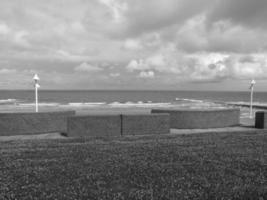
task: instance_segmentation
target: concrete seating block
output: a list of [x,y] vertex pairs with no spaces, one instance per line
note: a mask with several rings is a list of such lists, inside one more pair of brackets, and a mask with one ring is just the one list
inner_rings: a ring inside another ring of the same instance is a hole
[[151,113],[166,113],[170,114],[170,126],[171,128],[180,129],[196,129],[213,128],[217,128],[233,126],[239,125],[240,121],[240,110],[235,108],[228,108],[226,109],[212,109],[208,110],[192,109],[152,109]]
[[86,137],[95,136],[93,137],[100,136],[100,137],[107,136],[121,136],[121,116],[119,115],[87,115],[85,116],[77,116],[71,117],[68,119],[67,130],[68,136],[74,137],[81,136]]
[[56,111],[54,112],[49,112],[27,113],[0,113],[0,136],[22,135],[27,134],[36,134],[54,132],[60,132],[65,133],[67,130],[67,118],[75,115],[75,111]]
[[166,134],[170,132],[170,118],[169,114],[125,114],[123,115],[122,116],[122,135],[140,135],[159,134]]

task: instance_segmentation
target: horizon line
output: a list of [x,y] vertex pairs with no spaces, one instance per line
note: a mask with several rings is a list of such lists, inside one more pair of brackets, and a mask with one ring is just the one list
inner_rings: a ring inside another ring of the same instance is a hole
[[[79,89],[75,88],[77,89],[39,89],[39,91],[153,91],[158,92],[156,91],[162,92],[167,91],[171,91],[176,92],[174,91],[181,92],[250,92],[249,88],[248,90],[193,90],[187,89],[189,90],[173,89]],[[0,89],[0,91],[33,91],[33,89]],[[267,92],[267,91],[261,90],[254,91],[255,92]]]

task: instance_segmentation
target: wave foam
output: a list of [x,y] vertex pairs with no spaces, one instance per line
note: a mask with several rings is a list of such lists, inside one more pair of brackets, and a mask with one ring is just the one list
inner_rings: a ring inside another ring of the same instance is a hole
[[0,102],[0,104],[5,104],[12,103],[16,103],[17,101],[17,99],[1,99]]
[[179,101],[184,101],[193,102],[197,102],[201,103],[205,101],[201,100],[195,99],[181,98],[177,98],[174,100]]
[[121,103],[119,102],[115,102],[108,104],[109,106],[114,107],[164,107],[173,105],[170,103],[151,103],[153,102],[145,103],[140,101],[136,103],[132,102]]
[[106,102],[72,102],[67,104],[70,106],[76,107],[89,106],[91,107],[92,105],[92,107],[97,106],[106,105]]
[[[38,103],[39,106],[59,106],[59,103]],[[17,105],[24,107],[36,106],[35,105],[35,103],[20,103]]]

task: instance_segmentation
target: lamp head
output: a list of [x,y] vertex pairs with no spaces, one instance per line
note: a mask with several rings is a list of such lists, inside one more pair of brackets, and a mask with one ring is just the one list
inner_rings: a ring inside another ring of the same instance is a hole
[[37,81],[40,80],[40,79],[36,73],[33,78],[33,80]]

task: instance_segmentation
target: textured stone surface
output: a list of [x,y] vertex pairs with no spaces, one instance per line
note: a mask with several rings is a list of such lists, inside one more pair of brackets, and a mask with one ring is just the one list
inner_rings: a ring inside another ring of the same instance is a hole
[[63,132],[63,133],[67,131],[67,118],[75,115],[75,111],[60,111],[58,112],[50,112],[28,113],[0,113],[0,136],[18,135],[29,134],[35,134],[53,132]]
[[110,114],[106,115],[103,114],[99,115],[94,115],[78,116],[70,117],[68,120],[68,136],[74,137],[79,136],[101,136],[99,137],[108,136],[136,135],[159,134],[164,134],[169,133],[170,129],[170,121],[169,114],[134,114],[112,115]]
[[170,118],[169,114],[129,114],[127,115],[122,115],[122,135],[139,135],[158,134],[166,134],[170,132]]
[[80,116],[70,117],[68,120],[68,126],[67,124],[68,130],[68,136],[74,137],[81,136],[120,136],[121,134],[121,116],[119,115],[88,115],[84,116]]
[[267,112],[261,111],[257,111],[255,115],[255,128],[262,129],[266,129],[267,127],[267,117],[265,117],[267,114]]
[[230,109],[204,110],[194,110],[172,109],[154,109],[150,112],[155,113],[166,113],[170,114],[170,127],[173,128],[181,129],[208,128],[217,128],[233,126],[239,125],[240,121],[240,109],[231,108]]

